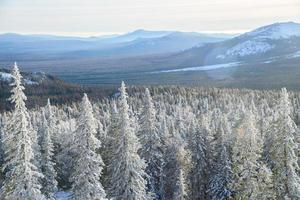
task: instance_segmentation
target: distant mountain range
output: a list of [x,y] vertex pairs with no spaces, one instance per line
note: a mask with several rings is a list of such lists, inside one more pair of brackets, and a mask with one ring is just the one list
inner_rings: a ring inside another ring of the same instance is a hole
[[13,59],[24,60],[32,59],[36,60],[40,59],[57,58],[74,58],[96,56],[102,57],[113,56],[131,56],[153,54],[169,53],[184,50],[203,43],[207,43],[223,41],[235,35],[222,35],[212,34],[212,35],[193,32],[161,31],[136,30],[136,31],[121,35],[114,36],[81,38],[79,37],[69,37],[45,35],[22,35],[11,33],[0,35],[0,59]]
[[138,30],[127,34],[108,37],[96,37],[86,38],[39,35],[27,36],[12,34],[0,35],[0,65],[6,67],[17,60],[25,70],[36,71],[43,71],[57,75],[68,81],[86,84],[117,84],[122,80],[135,84],[188,84],[261,88],[276,88],[284,86],[300,89],[300,24],[291,22],[277,23],[261,27],[249,32],[239,35],[204,34],[191,32],[161,31],[154,31]]

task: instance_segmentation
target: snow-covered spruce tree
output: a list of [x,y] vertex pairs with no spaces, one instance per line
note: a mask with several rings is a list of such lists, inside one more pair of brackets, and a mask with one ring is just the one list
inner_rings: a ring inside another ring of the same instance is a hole
[[232,179],[232,165],[229,153],[229,144],[228,139],[229,141],[229,136],[232,134],[228,124],[227,118],[226,116],[222,116],[219,127],[218,132],[216,146],[216,157],[215,166],[213,166],[213,173],[211,177],[210,178],[209,192],[212,200],[225,200],[229,199],[232,193],[230,189],[229,185]]
[[159,199],[160,176],[161,172],[162,153],[161,146],[161,139],[158,130],[156,117],[156,113],[149,90],[146,87],[145,94],[143,105],[143,109],[140,120],[140,125],[139,136],[142,146],[140,153],[141,157],[146,161],[147,165],[145,171],[148,175],[147,184],[147,189],[151,194],[154,199]]
[[47,199],[52,200],[56,199],[55,198],[55,193],[57,190],[57,184],[56,177],[57,175],[54,166],[56,165],[53,161],[54,151],[54,146],[52,140],[52,135],[51,129],[48,124],[48,122],[46,119],[44,111],[42,111],[41,126],[42,124],[41,130],[42,128],[41,143],[41,169],[44,176],[42,183],[42,191]]
[[[3,166],[4,162],[4,144],[3,140],[5,137],[5,131],[4,129],[9,119],[8,113],[6,112],[2,114],[0,114],[0,166]],[[5,177],[3,171],[1,171],[0,174],[0,185],[2,185]]]
[[108,127],[106,140],[104,142],[103,146],[102,157],[105,164],[105,167],[104,167],[102,179],[103,179],[103,184],[105,188],[109,188],[110,179],[112,176],[112,172],[113,172],[111,168],[112,159],[114,156],[114,154],[117,150],[117,138],[119,131],[119,117],[115,99],[110,102],[110,121]]
[[97,154],[97,150],[101,147],[101,143],[95,136],[96,132],[96,123],[93,114],[92,106],[86,94],[83,95],[82,101],[80,105],[80,115],[77,124],[77,128],[75,132],[73,144],[73,149],[76,150],[75,165],[70,179],[72,183],[72,199],[77,200],[81,200],[85,199],[92,200],[103,200],[106,195],[100,180],[101,175],[104,164],[100,155],[101,154]]
[[208,160],[206,151],[207,147],[207,145],[204,137],[208,134],[205,132],[209,130],[202,126],[201,125],[198,121],[194,120],[191,125],[190,130],[190,138],[189,146],[188,146],[191,152],[191,156],[192,168],[190,174],[189,173],[191,187],[190,194],[191,199],[199,200],[201,199],[205,199],[207,195],[206,193],[208,181]]
[[103,124],[105,120],[103,120],[103,112],[102,114],[101,109],[99,105],[97,104],[95,104],[91,107],[93,107],[93,112],[96,120],[97,130],[97,134],[95,135],[102,143],[102,148],[105,143],[104,140],[105,142],[107,138],[107,132],[103,125]]
[[164,193],[161,195],[166,199],[175,199],[179,196],[183,198],[188,194],[188,188],[186,183],[187,179],[187,174],[189,173],[190,159],[189,152],[186,148],[186,145],[181,136],[175,128],[171,128],[172,135],[167,141],[165,153],[165,157],[163,169],[163,173],[164,179],[163,178],[164,189]]
[[164,197],[165,191],[165,185],[167,181],[167,178],[165,174],[163,169],[166,164],[167,157],[168,155],[166,154],[168,146],[168,142],[170,138],[169,129],[168,130],[167,120],[167,116],[165,110],[161,110],[159,114],[159,125],[160,123],[159,131],[161,139],[162,159],[160,169],[161,167],[160,174],[160,190],[159,188],[160,199],[164,200],[166,198]]
[[52,141],[54,139],[58,140],[61,139],[57,137],[60,137],[57,135],[58,129],[57,131],[57,126],[56,124],[57,120],[54,114],[54,106],[51,105],[50,98],[49,100],[48,98],[47,103],[44,109],[46,119],[48,123],[48,127],[50,128],[50,133]]
[[14,109],[10,118],[5,128],[5,139],[3,137],[5,158],[3,168],[6,177],[1,189],[1,199],[6,200],[22,200],[26,199],[33,200],[39,200],[44,198],[40,190],[41,188],[39,181],[43,176],[38,170],[33,161],[34,159],[34,155],[33,146],[29,130],[31,130],[29,123],[29,117],[25,103],[26,97],[23,91],[24,88],[21,82],[22,81],[22,77],[19,71],[17,64],[15,63],[12,73],[13,81],[11,85],[12,87],[12,94],[10,100],[14,105]]
[[40,167],[41,161],[41,151],[40,147],[39,138],[40,119],[40,112],[34,112],[34,111],[28,113],[30,117],[28,119],[28,131],[30,135],[29,136],[31,139],[32,144],[32,148],[34,156],[33,162],[41,174],[41,165]]
[[298,162],[297,164],[298,159],[295,152],[299,147],[297,143],[295,143],[294,135],[296,131],[296,126],[290,116],[291,109],[289,100],[289,96],[286,89],[283,88],[280,95],[280,100],[278,110],[278,120],[272,125],[271,130],[273,131],[272,138],[272,143],[270,146],[270,150],[269,154],[272,161],[273,166],[272,170],[274,175],[274,182],[277,194],[277,199],[288,199],[293,200],[300,199],[300,179],[297,173],[299,169]]
[[145,170],[146,165],[143,159],[139,158],[138,151],[140,148],[140,144],[137,137],[134,129],[135,125],[132,125],[133,121],[129,116],[129,107],[127,101],[127,95],[126,88],[124,82],[122,82],[120,90],[119,109],[119,132],[117,138],[117,150],[113,156],[111,165],[109,166],[112,170],[112,174],[110,186],[110,190],[111,198],[118,200],[144,200],[149,198],[146,192],[146,182],[144,177],[146,177]]
[[56,140],[55,145],[55,160],[57,172],[57,179],[59,187],[66,189],[70,189],[71,187],[70,178],[72,171],[74,164],[76,155],[77,155],[76,149],[72,149],[73,141],[74,134],[77,126],[76,120],[73,118],[69,118],[64,120],[60,120],[56,127],[57,127],[57,132],[58,130],[60,140]]
[[258,138],[259,132],[255,126],[255,120],[253,115],[250,111],[246,110],[244,114],[244,118],[239,126],[236,131],[236,140],[233,147],[232,154],[232,159],[233,179],[230,185],[231,189],[233,192],[233,199],[239,200],[242,199],[247,199],[252,200],[261,199],[265,200],[270,199],[274,199],[274,189],[271,180],[272,175],[270,170],[265,170],[266,168],[265,164],[261,162],[262,145],[260,139]]
[[179,172],[179,174],[177,178],[175,194],[174,195],[174,200],[184,200],[188,199],[187,188],[187,186],[184,173],[182,169],[180,169]]

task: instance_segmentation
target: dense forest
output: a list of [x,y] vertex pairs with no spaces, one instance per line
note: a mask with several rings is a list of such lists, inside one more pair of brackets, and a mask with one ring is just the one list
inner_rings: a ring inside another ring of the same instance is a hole
[[130,96],[123,81],[118,93],[108,98],[90,101],[88,94],[82,94],[82,102],[57,106],[51,105],[51,99],[42,107],[27,109],[22,77],[16,65],[12,71],[11,96],[9,100],[13,106],[11,110],[0,115],[1,153],[0,160],[2,168],[0,200],[25,200],[56,199],[58,190],[70,192],[70,198],[76,200],[102,200],[106,199],[123,200],[225,200],[229,199],[240,200],[269,200],[273,199],[286,200],[300,200],[299,151],[300,134],[297,126],[300,122],[300,93],[288,91],[284,88],[279,91],[233,89],[174,87],[131,88]]
[[[62,80],[55,76],[43,73],[36,73],[20,72],[23,77],[22,85],[24,83],[25,87],[24,93],[25,91],[27,98],[26,104],[27,108],[36,108],[46,104],[49,97],[51,99],[51,103],[55,105],[69,104],[80,101],[83,93],[87,93],[92,100],[101,99],[110,96],[114,93],[117,88],[114,86],[103,86],[81,85],[69,83]],[[9,110],[13,108],[13,104],[9,101],[7,101],[10,95],[10,90],[11,88],[8,81],[4,79],[1,79],[1,73],[10,74],[9,70],[0,68],[0,112],[5,110]],[[25,84],[24,79],[32,81],[37,84]]]

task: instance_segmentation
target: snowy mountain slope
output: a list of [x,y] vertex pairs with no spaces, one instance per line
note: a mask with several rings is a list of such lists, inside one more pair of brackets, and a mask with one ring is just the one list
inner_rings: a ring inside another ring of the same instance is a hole
[[[260,41],[251,40],[247,40],[247,41],[240,43],[227,50],[225,56],[223,54],[221,58],[223,58],[227,56],[244,56],[256,54],[260,53],[264,53],[268,51],[273,48],[275,46],[266,42]],[[216,58],[220,58],[220,55],[219,57]]]
[[[220,55],[217,55],[217,58],[222,59],[235,56],[239,57],[255,55],[268,52],[275,48],[280,48],[284,45],[286,50],[295,39],[297,44],[299,43],[300,35],[300,24],[295,23],[291,22],[285,23],[277,23],[259,28],[232,39],[234,45],[228,48],[226,52]],[[287,44],[281,44],[279,45],[283,40]]]
[[[278,23],[259,28],[231,39],[215,43],[207,44],[192,48],[174,55],[168,58],[176,61],[182,65],[190,67],[202,65],[210,65],[222,63],[241,62],[252,62],[257,60],[261,60],[273,57],[292,54],[296,52],[300,51],[300,24],[288,22],[289,23]],[[170,66],[166,62],[164,66]]]
[[292,22],[288,22],[284,23],[276,23],[274,24],[261,27],[250,32],[243,35],[245,36],[242,37],[248,36],[265,39],[270,39],[274,40],[283,39],[287,39],[291,37],[300,37],[300,24]]

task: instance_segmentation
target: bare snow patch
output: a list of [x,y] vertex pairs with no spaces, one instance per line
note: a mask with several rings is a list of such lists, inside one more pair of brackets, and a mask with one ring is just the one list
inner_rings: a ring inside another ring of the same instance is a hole
[[12,75],[10,73],[0,72],[0,79],[4,81],[8,81],[7,82],[11,81],[12,77]]
[[298,51],[294,53],[288,55],[287,58],[295,58],[300,57],[300,51]]
[[38,85],[39,83],[38,82],[27,79],[24,79],[25,84],[30,85]]
[[249,40],[247,41],[246,41],[233,47],[226,52],[226,55],[229,56],[246,56],[255,54],[259,53],[263,53],[268,51],[273,48],[274,48],[274,45],[271,45],[265,42]]
[[221,55],[219,55],[215,58],[220,59],[225,59],[225,56],[220,54]]
[[71,192],[62,191],[58,191],[60,192],[57,192],[55,196],[56,196],[56,200],[67,200],[71,199]]
[[213,70],[217,69],[222,68],[234,67],[239,65],[239,62],[235,62],[231,63],[219,64],[211,65],[207,65],[195,67],[184,68],[169,70],[165,70],[153,72],[151,73],[164,73],[177,72],[194,71],[206,71]]
[[[2,72],[0,72],[0,81],[11,82],[13,77],[12,76],[10,73]],[[24,78],[24,83],[27,85],[38,85],[39,83],[35,81],[33,81],[27,78]]]
[[272,63],[274,61],[272,60],[267,60],[269,61],[265,61],[262,63],[267,64]]

